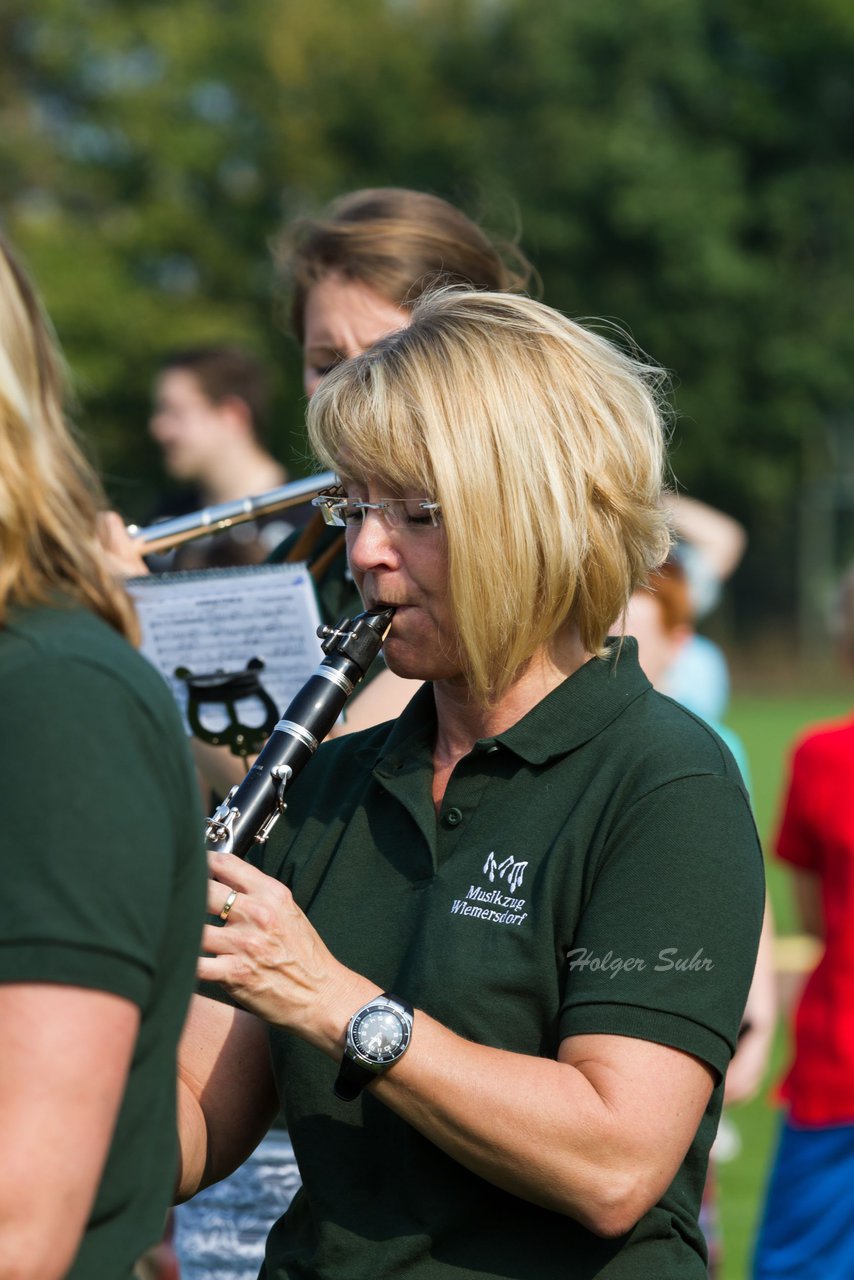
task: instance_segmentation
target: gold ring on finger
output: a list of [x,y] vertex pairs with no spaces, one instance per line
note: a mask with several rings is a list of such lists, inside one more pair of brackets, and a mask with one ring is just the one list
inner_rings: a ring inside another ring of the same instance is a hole
[[220,912],[219,917],[223,922],[227,921],[229,914],[238,895],[236,890],[232,890],[228,895]]

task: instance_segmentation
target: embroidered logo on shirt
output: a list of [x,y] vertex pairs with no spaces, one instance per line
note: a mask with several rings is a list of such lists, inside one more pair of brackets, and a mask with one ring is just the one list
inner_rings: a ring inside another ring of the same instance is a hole
[[497,863],[494,851],[489,854],[483,868],[483,873],[487,875],[490,882],[494,882],[496,873],[502,879],[506,875],[508,886],[514,892],[522,883],[524,872],[528,864],[527,862],[514,861],[509,855],[501,863]]
[[494,851],[490,851],[482,870],[490,883],[495,883],[496,878],[504,880],[511,892],[507,894],[502,892],[500,888],[488,889],[472,883],[464,899],[454,899],[450,909],[451,914],[476,917],[497,924],[520,926],[527,917],[526,899],[513,896],[522,883],[527,862],[517,861],[509,856],[499,862]]

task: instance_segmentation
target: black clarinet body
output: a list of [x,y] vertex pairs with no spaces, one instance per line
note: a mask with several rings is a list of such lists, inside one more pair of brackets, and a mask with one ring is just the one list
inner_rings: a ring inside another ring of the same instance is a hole
[[389,629],[394,612],[392,608],[367,611],[334,627],[325,626],[318,629],[325,657],[289,705],[245,779],[231,791],[207,822],[205,834],[207,851],[228,852],[244,858],[255,844],[264,844],[286,805],[285,793],[339,717],[345,703],[378,654]]

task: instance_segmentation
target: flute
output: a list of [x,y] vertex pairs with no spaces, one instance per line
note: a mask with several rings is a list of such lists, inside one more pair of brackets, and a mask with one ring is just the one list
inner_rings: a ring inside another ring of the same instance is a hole
[[299,503],[336,483],[336,477],[331,471],[291,482],[264,493],[214,505],[201,510],[161,521],[145,527],[127,525],[128,534],[143,545],[143,554],[159,553],[199,537],[221,531],[261,516],[271,514]]
[[227,852],[245,858],[255,843],[263,845],[286,806],[284,794],[334,724],[345,703],[378,654],[390,628],[394,611],[393,607],[367,611],[334,627],[325,626],[318,629],[325,657],[290,704],[254,764],[240,784],[234,787],[207,822],[205,831],[207,851]]

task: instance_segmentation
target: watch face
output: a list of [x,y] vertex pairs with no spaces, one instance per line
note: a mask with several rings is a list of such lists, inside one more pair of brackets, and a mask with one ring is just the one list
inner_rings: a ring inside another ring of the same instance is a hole
[[351,1034],[352,1043],[359,1054],[373,1063],[381,1064],[395,1061],[405,1049],[409,1039],[409,1026],[402,1016],[393,1009],[374,1007],[361,1012],[354,1021]]

